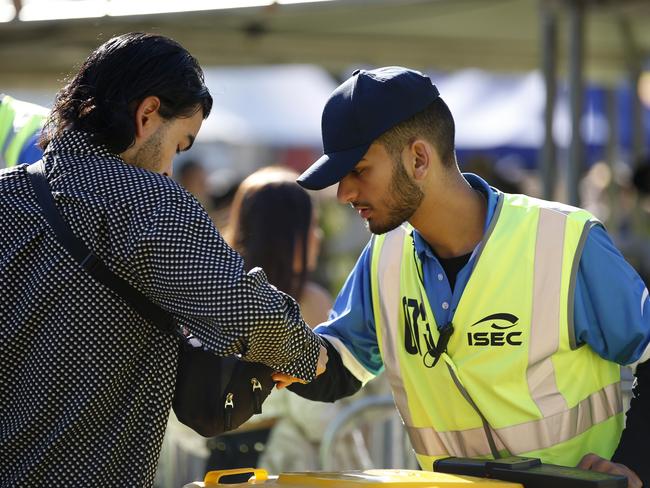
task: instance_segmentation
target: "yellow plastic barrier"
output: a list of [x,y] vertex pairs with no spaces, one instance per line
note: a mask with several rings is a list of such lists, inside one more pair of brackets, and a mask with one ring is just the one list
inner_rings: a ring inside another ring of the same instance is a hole
[[[308,488],[461,488],[482,488],[524,488],[521,484],[496,480],[424,471],[389,469],[381,469],[362,471],[336,472],[311,472],[283,473],[278,476],[269,476],[264,469],[244,469],[213,471],[207,473],[203,482],[196,482],[185,485],[184,488],[209,488],[228,487],[241,488],[253,485],[264,485],[269,487]],[[220,484],[219,481],[225,476],[247,473],[254,475],[246,483],[232,484]]]

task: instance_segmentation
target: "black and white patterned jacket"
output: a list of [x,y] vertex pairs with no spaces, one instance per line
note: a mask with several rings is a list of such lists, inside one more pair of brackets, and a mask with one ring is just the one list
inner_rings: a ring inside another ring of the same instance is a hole
[[[39,209],[24,166],[0,171],[0,331],[2,354],[0,364],[0,486],[151,486],[173,394],[178,346],[175,338],[165,335],[123,303],[122,299],[93,280],[59,244]],[[296,302],[270,285],[261,269],[245,273],[241,257],[227,246],[199,203],[171,179],[127,164],[104,148],[91,145],[86,134],[69,131],[50,143],[44,155],[46,174],[59,210],[74,232],[112,270],[171,313],[208,348],[221,355],[241,353],[245,359],[263,362],[281,371],[310,380],[314,376],[320,341],[302,321]]]

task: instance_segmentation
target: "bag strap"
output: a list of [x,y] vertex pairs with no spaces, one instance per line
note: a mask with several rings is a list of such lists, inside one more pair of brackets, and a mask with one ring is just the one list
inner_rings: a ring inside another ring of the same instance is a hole
[[58,241],[87,272],[99,282],[116,293],[143,317],[154,323],[163,333],[171,334],[177,331],[177,324],[175,318],[123,279],[115,274],[93,253],[89,250],[82,240],[75,236],[67,222],[65,222],[56,207],[49,184],[45,176],[45,171],[43,160],[39,161],[27,167],[27,172],[36,194],[37,200]]

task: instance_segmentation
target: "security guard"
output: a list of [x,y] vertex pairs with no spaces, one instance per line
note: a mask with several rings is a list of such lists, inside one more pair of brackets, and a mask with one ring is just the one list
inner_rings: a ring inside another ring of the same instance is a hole
[[18,164],[34,162],[41,158],[42,152],[36,144],[42,128],[48,115],[48,110],[37,105],[21,101],[7,95],[0,94],[0,168],[10,167]]
[[[370,71],[358,70],[334,91],[324,108],[322,124],[325,154],[297,180],[308,189],[321,189],[338,182],[338,199],[354,207],[374,234],[337,298],[330,321],[316,330],[329,342],[327,373],[310,384],[290,386],[296,392],[313,400],[332,401],[355,391],[385,369],[396,403],[422,468],[431,470],[435,459],[448,456],[495,458],[511,455],[537,456],[545,462],[624,474],[632,487],[642,486],[635,472],[647,471],[647,464],[620,453],[646,451],[648,429],[648,393],[633,400],[620,444],[624,415],[621,388],[621,364],[636,369],[640,389],[648,384],[647,360],[650,356],[650,312],[645,284],[615,248],[601,223],[585,210],[520,195],[503,194],[475,175],[459,173],[454,146],[454,122],[450,111],[427,76],[406,68],[390,67]],[[284,386],[293,380],[283,375],[274,375]]]

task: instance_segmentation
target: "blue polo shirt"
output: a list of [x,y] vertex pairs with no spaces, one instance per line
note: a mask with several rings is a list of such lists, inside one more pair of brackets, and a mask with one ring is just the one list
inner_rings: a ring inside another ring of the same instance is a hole
[[[574,302],[574,322],[576,342],[586,344],[602,357],[622,365],[630,365],[634,368],[637,363],[646,361],[650,356],[650,313],[647,289],[640,277],[615,247],[606,231],[600,226],[594,226],[589,232],[580,260]],[[370,279],[370,244],[367,244],[335,301],[329,320],[315,330],[327,337],[341,355],[344,364],[357,379],[364,383],[381,372],[383,364],[378,347],[372,305]],[[450,322],[473,269],[476,251],[472,254],[468,262],[458,273],[453,291],[442,266],[430,247],[417,231],[413,231],[416,252],[422,263],[424,285],[437,323],[441,326]],[[488,200],[488,205],[484,231],[490,226],[497,204],[499,191],[491,187],[481,178],[473,174],[462,174],[472,187],[484,193]]]

